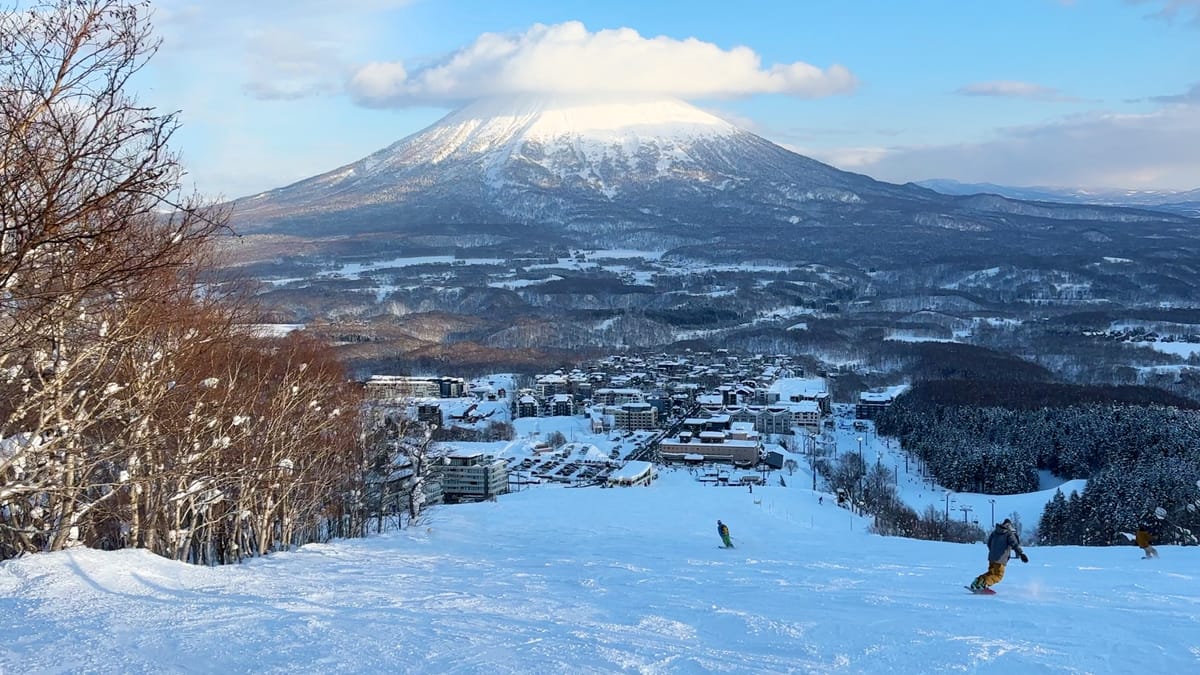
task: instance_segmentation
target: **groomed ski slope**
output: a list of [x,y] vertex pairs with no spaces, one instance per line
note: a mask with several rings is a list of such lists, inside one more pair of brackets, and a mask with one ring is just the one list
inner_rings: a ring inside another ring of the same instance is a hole
[[[372,538],[318,545],[226,568],[204,568],[169,562],[143,552],[72,551],[0,563],[0,672],[577,673],[928,673],[932,672],[1059,673],[1200,672],[1200,548],[1160,547],[1161,560],[1141,560],[1137,548],[1029,548],[1030,564],[1013,563],[994,597],[974,596],[961,587],[986,567],[984,547],[870,536],[863,521],[798,487],[704,488],[683,471],[665,471],[652,487],[617,489],[543,487],[501,497],[499,502],[436,508],[422,527]],[[737,549],[719,549],[716,518],[729,524]]]

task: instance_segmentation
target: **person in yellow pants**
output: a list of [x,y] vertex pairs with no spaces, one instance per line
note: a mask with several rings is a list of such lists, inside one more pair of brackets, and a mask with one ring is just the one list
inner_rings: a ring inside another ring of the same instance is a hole
[[1014,552],[1023,563],[1027,563],[1028,559],[1020,544],[1019,538],[1013,527],[1011,519],[1007,519],[998,524],[987,540],[989,565],[987,571],[974,579],[969,588],[974,591],[985,590],[1003,579],[1007,562]]
[[721,521],[717,520],[718,532],[723,542],[724,548],[734,548],[731,540],[729,528]]

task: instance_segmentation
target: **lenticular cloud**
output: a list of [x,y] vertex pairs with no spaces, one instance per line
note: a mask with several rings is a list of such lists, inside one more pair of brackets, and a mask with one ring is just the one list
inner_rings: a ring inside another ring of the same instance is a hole
[[521,34],[484,33],[468,46],[427,67],[409,70],[400,62],[375,62],[360,67],[350,81],[350,92],[359,103],[373,107],[402,107],[411,105],[456,103],[496,95],[534,93],[662,95],[684,98],[727,98],[767,93],[809,97],[820,97],[853,91],[858,81],[848,69],[837,64],[824,68],[801,62],[764,66],[754,50],[742,46],[726,49],[694,38],[644,37],[633,29],[623,28],[591,32],[580,22],[549,25],[538,24]]

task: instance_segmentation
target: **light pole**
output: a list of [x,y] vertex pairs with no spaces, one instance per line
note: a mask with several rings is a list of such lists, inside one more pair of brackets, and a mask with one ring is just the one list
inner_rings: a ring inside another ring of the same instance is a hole
[[861,435],[856,438],[858,445],[858,452],[860,456],[860,461],[863,475],[866,472],[865,457],[863,454],[862,445],[864,439]]
[[994,513],[995,507],[995,498],[989,498],[988,500],[991,506],[991,523],[994,528],[995,525],[995,517]]

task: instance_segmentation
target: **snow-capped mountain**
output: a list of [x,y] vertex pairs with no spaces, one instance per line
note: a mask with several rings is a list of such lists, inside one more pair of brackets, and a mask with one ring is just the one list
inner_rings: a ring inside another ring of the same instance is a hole
[[548,245],[649,247],[657,250],[699,248],[702,254],[731,241],[737,257],[791,256],[814,247],[801,241],[817,231],[833,229],[838,238],[849,228],[867,227],[889,251],[888,239],[907,249],[920,233],[1009,231],[1028,218],[1113,223],[1161,221],[1162,215],[1075,205],[1030,204],[995,196],[950,197],[913,184],[895,185],[838,169],[793,152],[682,101],[667,99],[615,100],[574,97],[526,96],[485,99],[450,114],[431,126],[351,164],[235,203],[234,226],[242,232],[281,232],[308,237],[354,234],[423,239],[453,236],[455,245],[537,240]]
[[916,187],[885,184],[800,156],[682,101],[667,99],[615,101],[568,97],[530,96],[481,100],[447,116],[435,124],[354,163],[292,185],[237,201],[237,223],[242,226],[288,223],[309,232],[372,228],[382,219],[405,225],[482,222],[576,225],[591,222],[661,225],[666,222],[744,221],[752,213],[756,219],[797,223],[812,215],[815,204],[853,205],[884,198],[925,201],[938,196]]
[[[277,285],[260,297],[283,323],[378,314],[436,313],[445,343],[473,342],[490,349],[519,350],[533,345],[561,350],[612,344],[649,346],[707,337],[711,329],[754,331],[800,309],[843,308],[852,297],[858,309],[878,301],[877,310],[994,306],[1019,314],[1053,303],[1072,308],[1116,303],[1142,307],[1189,303],[1200,290],[1200,274],[1192,263],[1200,253],[1196,221],[1180,215],[1127,208],[1017,200],[994,194],[945,195],[914,184],[888,184],[804,157],[681,101],[522,97],[479,101],[355,163],[234,203],[233,228],[249,236],[230,240],[228,258],[245,274]],[[584,251],[643,251],[653,263],[588,262]],[[698,269],[737,271],[738,279],[689,278]],[[386,332],[382,340],[412,341]]]

